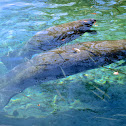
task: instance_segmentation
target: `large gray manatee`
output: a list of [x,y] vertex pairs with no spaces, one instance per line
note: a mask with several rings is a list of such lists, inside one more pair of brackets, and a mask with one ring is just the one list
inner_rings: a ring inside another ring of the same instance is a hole
[[32,56],[36,54],[40,53],[44,51],[47,51],[54,48],[61,46],[61,45],[69,42],[75,39],[81,35],[82,35],[86,32],[90,32],[91,33],[90,29],[91,27],[96,21],[95,19],[82,19],[84,20],[79,20],[63,24],[55,26],[49,28],[36,33],[24,46],[21,50],[15,50],[14,52],[10,52],[9,55],[2,57],[1,60],[6,66],[8,69],[12,69],[15,66],[25,61],[25,59],[31,59]]
[[115,40],[111,41],[101,41],[87,42],[64,46],[59,48],[55,49],[42,53],[39,54],[32,58],[28,61],[20,64],[13,68],[9,73],[4,76],[0,78],[0,106],[1,108],[8,103],[9,99],[14,95],[19,92],[32,85],[41,84],[45,81],[53,80],[78,73],[89,69],[98,67],[104,65],[108,65],[108,64],[124,58],[126,58],[126,40]]

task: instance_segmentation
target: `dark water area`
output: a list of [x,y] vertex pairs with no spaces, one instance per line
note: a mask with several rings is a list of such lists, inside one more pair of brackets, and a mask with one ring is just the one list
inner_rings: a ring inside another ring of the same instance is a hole
[[[45,82],[38,85],[29,87],[22,92],[17,94],[11,98],[7,105],[0,111],[0,126],[69,126],[96,126],[126,126],[126,96],[125,98],[126,90],[126,57],[124,56],[122,60],[117,59],[114,63],[101,67],[100,65],[98,68],[87,70],[83,72],[52,81]],[[92,34],[86,33],[78,38],[68,43],[71,44],[91,41],[114,40],[119,40],[126,39],[126,4],[125,0],[56,0],[5,0],[0,2],[0,58],[8,54],[13,51],[22,49],[29,39],[37,32],[50,27],[64,23],[66,23],[82,19],[95,19],[98,21],[92,26],[91,30],[96,30],[98,34]],[[0,59],[0,78],[9,71]],[[61,69],[65,77],[65,74],[61,67]],[[2,92],[0,92],[0,97],[2,97]],[[11,91],[9,89],[7,92]]]

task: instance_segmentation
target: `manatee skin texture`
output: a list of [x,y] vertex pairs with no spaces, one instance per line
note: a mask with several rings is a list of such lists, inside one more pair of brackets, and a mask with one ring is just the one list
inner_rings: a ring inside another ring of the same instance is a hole
[[[126,58],[126,40],[116,40],[108,41],[104,40],[106,41],[101,41],[87,42],[64,46],[56,49],[54,49],[44,53],[41,53],[30,60],[21,64],[20,64],[12,69],[9,73],[4,76],[0,78],[0,106],[1,108],[8,103],[9,99],[17,93],[18,93],[28,87],[33,85],[42,84],[42,82],[63,78],[65,73],[66,76],[72,75],[77,73],[104,65],[104,66],[119,60]],[[75,52],[72,48],[76,48],[81,51]]]
[[94,23],[97,21],[94,19],[82,19],[84,20],[80,20],[67,23],[52,27],[51,27],[47,29],[36,33],[26,44],[23,49],[24,50],[20,52],[19,55],[24,55],[31,58],[35,53],[41,53],[43,51],[47,51],[54,48],[61,46],[61,45],[69,42],[75,39],[86,32],[88,32],[93,24]]
[[6,66],[9,70],[16,66],[17,65],[30,59],[36,55],[37,54],[42,52],[47,51],[51,49],[56,48],[77,38],[82,35],[86,32],[91,32],[90,30],[91,26],[97,21],[94,19],[82,19],[84,20],[80,20],[67,23],[52,27],[49,28],[36,33],[24,46],[23,49],[19,50],[15,50],[14,52],[10,52],[9,55],[2,57],[1,60]]

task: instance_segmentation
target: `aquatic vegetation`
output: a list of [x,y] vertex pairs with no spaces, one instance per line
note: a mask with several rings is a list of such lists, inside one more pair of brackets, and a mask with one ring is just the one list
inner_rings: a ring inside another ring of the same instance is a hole
[[[112,99],[113,99],[113,95],[117,95],[118,93],[113,92],[118,89],[119,89],[119,85],[123,86],[126,80],[125,74],[113,75],[113,70],[109,69],[105,69],[107,68],[111,68],[115,70],[118,69],[125,72],[125,66],[121,66],[126,62],[123,60],[116,62],[104,67],[100,67],[96,69],[93,69],[77,74],[53,81],[49,81],[43,84],[43,83],[39,86],[30,87],[26,89],[21,93],[15,96],[10,100],[9,104],[5,106],[4,111],[8,113],[7,117],[8,116],[15,118],[27,118],[31,116],[31,112],[34,117],[39,118],[43,118],[48,116],[52,114],[56,114],[61,113],[67,111],[71,109],[82,110],[84,111],[88,110],[94,112],[96,112],[101,108],[103,107],[99,107],[105,104]],[[15,109],[18,113],[19,114],[14,114]],[[36,111],[35,113],[32,111]],[[117,96],[120,97],[122,96]]]

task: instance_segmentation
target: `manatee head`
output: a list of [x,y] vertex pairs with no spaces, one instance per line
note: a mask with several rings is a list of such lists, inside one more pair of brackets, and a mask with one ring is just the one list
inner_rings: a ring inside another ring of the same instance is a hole
[[81,20],[81,23],[86,26],[89,27],[90,27],[97,21],[94,19],[85,19]]
[[80,20],[80,23],[81,27],[79,27],[79,31],[86,32],[88,31],[86,30],[90,30],[91,26],[97,21],[94,19],[82,19],[84,20]]

